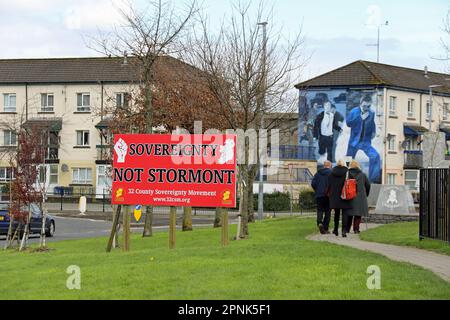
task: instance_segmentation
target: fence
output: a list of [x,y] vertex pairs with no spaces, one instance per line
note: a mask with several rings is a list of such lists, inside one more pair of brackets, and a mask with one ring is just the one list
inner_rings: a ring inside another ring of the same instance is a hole
[[[58,193],[47,193],[46,203],[50,213],[67,212],[78,212],[79,208],[79,200],[81,196],[85,196],[87,201],[87,213],[99,214],[103,213],[107,214],[112,212],[111,199],[111,195],[106,193],[105,194],[101,194],[78,192],[62,192]],[[284,209],[280,209],[274,210],[267,208],[264,211],[264,215],[277,216],[303,215],[315,212],[315,202],[293,199],[295,200],[287,200],[291,203],[286,204]],[[193,208],[192,212],[194,216],[214,216],[216,210],[212,208]],[[154,214],[159,215],[157,214],[163,215],[168,214],[168,207],[154,207],[153,210]],[[0,194],[0,201],[9,202],[9,194]],[[231,217],[238,214],[238,208],[228,210]],[[184,210],[181,207],[177,209],[178,214]],[[255,216],[258,215],[257,209],[255,209]]]
[[428,238],[441,240],[450,242],[450,192],[448,188],[450,184],[450,169],[420,169],[420,205],[419,234],[420,239]]

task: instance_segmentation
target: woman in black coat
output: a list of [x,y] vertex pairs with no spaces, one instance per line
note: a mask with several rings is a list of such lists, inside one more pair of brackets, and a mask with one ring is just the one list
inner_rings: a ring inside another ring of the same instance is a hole
[[360,232],[359,226],[361,222],[363,216],[369,216],[368,202],[367,198],[370,192],[370,183],[367,177],[361,170],[359,163],[355,160],[353,160],[350,165],[349,174],[349,179],[355,179],[357,183],[357,194],[355,198],[350,201],[351,205],[351,209],[345,209],[343,214],[347,216],[347,224],[346,229],[349,233],[353,222],[353,230],[355,234]]
[[[341,210],[351,208],[350,202],[341,198],[342,189],[346,180],[346,176],[348,169],[345,164],[344,160],[339,160],[336,167],[332,171],[329,177],[328,184],[328,191],[330,203],[330,209],[334,209],[334,229],[333,234],[338,235],[339,223],[341,212]],[[343,213],[342,218],[342,236],[346,237],[346,233],[347,220],[345,215]]]

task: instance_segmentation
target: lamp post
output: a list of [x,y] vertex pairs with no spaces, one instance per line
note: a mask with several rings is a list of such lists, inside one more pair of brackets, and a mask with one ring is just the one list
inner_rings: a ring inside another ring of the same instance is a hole
[[[260,136],[264,127],[265,96],[266,84],[266,66],[267,44],[267,26],[268,22],[261,22],[256,25],[262,26],[263,30],[263,54],[262,58],[263,80],[262,100],[261,102],[262,104],[260,112],[261,112]],[[261,220],[263,219],[263,196],[264,198],[263,189],[263,182],[264,168],[261,151],[265,149],[259,144],[259,173],[258,196],[258,219]],[[262,138],[259,142],[261,143]]]
[[429,85],[429,120],[428,118],[429,124],[429,132],[433,131],[432,130],[432,123],[433,99],[433,88],[436,88],[444,86],[442,85],[437,84],[435,85]]

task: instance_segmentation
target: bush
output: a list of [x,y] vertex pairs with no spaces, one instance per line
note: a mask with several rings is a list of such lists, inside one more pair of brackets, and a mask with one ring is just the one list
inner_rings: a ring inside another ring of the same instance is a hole
[[307,210],[316,209],[316,203],[315,192],[311,189],[307,188],[300,190],[299,197],[299,205],[300,209]]
[[[289,211],[290,209],[290,194],[288,193],[277,192],[273,193],[265,193],[264,196],[264,211]],[[258,208],[258,194],[254,194],[254,209],[257,210]]]

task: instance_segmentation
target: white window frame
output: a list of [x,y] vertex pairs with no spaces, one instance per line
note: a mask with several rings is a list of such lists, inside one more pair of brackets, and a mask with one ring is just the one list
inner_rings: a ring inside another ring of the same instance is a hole
[[389,115],[392,116],[396,116],[397,114],[397,97],[395,96],[390,96],[389,109]]
[[[91,185],[92,183],[92,168],[72,168],[72,183],[74,184],[78,184]],[[84,172],[84,179],[81,178],[81,173]]]
[[430,121],[431,115],[431,108],[432,108],[431,104],[429,100],[427,100],[426,105],[426,120],[429,121]]
[[[406,170],[404,171],[405,183],[403,184],[408,185],[407,182],[413,182],[414,180],[414,187],[412,187],[410,186],[410,190],[414,191],[418,191],[419,187],[419,171],[417,170]],[[410,173],[408,172],[413,172],[416,174],[416,178],[415,180],[407,179],[407,173]]]
[[[5,92],[3,102],[4,100],[4,112],[16,112],[17,110],[17,95],[14,93],[6,93]],[[11,97],[14,97],[15,102],[14,105],[11,105]]]
[[[91,94],[86,92],[84,93],[77,93],[77,112],[90,112],[91,110]],[[85,105],[84,102],[84,97],[85,97],[88,96],[89,98],[89,105]],[[81,106],[79,103],[79,96],[81,96]]]
[[[15,133],[11,130],[3,130],[3,145],[6,146],[17,146],[17,142],[18,138],[16,133]],[[13,142],[15,139],[14,143]],[[14,139],[12,138],[14,137]]]
[[394,135],[390,135],[388,139],[387,138],[388,144],[388,151],[395,152],[397,151],[396,138],[396,136]]
[[408,105],[407,107],[408,117],[413,118],[415,113],[415,99],[410,98],[409,100],[408,98]]
[[127,102],[129,107],[130,99],[130,94],[127,92],[117,92],[116,95],[116,107],[120,107],[119,108],[126,106],[124,107],[128,107],[125,105],[126,99],[128,96],[128,100]]
[[[81,147],[85,147],[90,146],[90,131],[88,130],[77,130],[76,133],[76,146]],[[79,144],[79,136],[81,133],[81,144]],[[87,134],[87,142],[86,139],[86,132]]]
[[[52,93],[41,93],[41,112],[54,112],[54,94]],[[50,106],[49,101],[49,96],[53,97],[52,98],[52,103]]]
[[[9,181],[14,180],[14,171],[12,167],[0,167],[0,181],[3,182],[7,182]],[[10,171],[10,177],[8,177],[8,171]]]
[[[387,184],[390,185],[396,185],[397,175],[396,173],[388,173],[387,176]],[[393,182],[392,180],[393,177]]]
[[448,117],[450,105],[449,103],[443,103],[443,119],[444,121],[448,120]]

